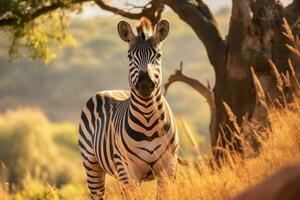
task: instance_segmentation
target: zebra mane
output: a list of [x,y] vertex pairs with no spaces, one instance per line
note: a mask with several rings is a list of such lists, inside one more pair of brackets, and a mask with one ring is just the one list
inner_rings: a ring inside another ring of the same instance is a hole
[[144,17],[141,17],[140,21],[140,25],[137,28],[138,35],[141,35],[144,40],[152,35],[153,31],[153,27],[151,22],[148,18]]

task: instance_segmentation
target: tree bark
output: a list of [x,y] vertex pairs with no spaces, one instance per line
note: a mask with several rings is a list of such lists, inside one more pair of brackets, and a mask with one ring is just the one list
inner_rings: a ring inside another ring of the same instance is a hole
[[174,12],[178,14],[178,16],[192,28],[197,36],[203,43],[206,49],[208,57],[210,62],[214,68],[216,70],[223,67],[226,60],[226,46],[224,41],[218,28],[218,26],[214,16],[206,4],[200,0],[197,0],[197,2],[193,3],[191,1],[181,0],[162,0],[162,2],[169,6]]
[[[215,157],[219,161],[224,158],[224,153],[222,149],[228,149],[242,152],[243,151],[240,139],[240,133],[245,137],[249,134],[243,125],[248,124],[244,121],[256,122],[260,122],[261,129],[270,128],[266,93],[270,99],[274,99],[282,97],[282,95],[287,93],[286,84],[282,83],[281,91],[278,86],[282,80],[281,73],[285,74],[289,69],[288,59],[293,54],[286,45],[291,45],[295,47],[295,37],[291,40],[283,34],[285,30],[283,26],[284,22],[284,17],[288,17],[288,23],[294,26],[300,12],[299,5],[299,0],[296,0],[285,9],[280,2],[273,0],[259,0],[255,1],[243,0],[233,0],[229,31],[227,38],[223,40],[218,29],[216,21],[213,15],[205,4],[200,0],[193,3],[182,0],[177,1],[171,0],[164,0],[164,3],[172,8],[179,16],[184,21],[189,24],[206,48],[209,59],[215,71],[216,77],[216,83],[213,91],[214,95],[215,109],[215,128],[209,130],[215,130],[215,132],[211,132],[211,143]],[[257,141],[252,137],[253,146],[258,147]],[[194,87],[191,82],[180,80]],[[297,29],[295,27],[292,32],[295,34]]]

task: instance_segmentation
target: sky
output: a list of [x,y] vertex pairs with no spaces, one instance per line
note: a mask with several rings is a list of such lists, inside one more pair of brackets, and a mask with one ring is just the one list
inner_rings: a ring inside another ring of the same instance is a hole
[[[92,6],[90,5],[86,5],[82,14],[81,13],[81,17],[86,18],[92,18],[96,16],[110,16],[114,14],[102,10],[97,6],[96,5]],[[205,3],[209,6],[212,11],[217,11],[222,8],[231,6],[231,0],[204,0]],[[113,0],[109,1],[109,4],[114,6],[117,7],[121,7],[121,9],[125,2],[132,2],[137,4],[138,5],[145,5],[145,3],[149,1],[145,0],[129,0],[131,1],[125,0]],[[292,2],[292,0],[282,0],[283,4],[288,4]],[[120,3],[120,2],[124,2],[124,3]]]

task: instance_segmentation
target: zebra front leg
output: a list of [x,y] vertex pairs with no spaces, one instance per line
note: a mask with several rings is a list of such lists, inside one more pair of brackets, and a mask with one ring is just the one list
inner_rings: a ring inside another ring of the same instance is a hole
[[87,178],[88,189],[89,189],[91,199],[94,200],[102,200],[104,199],[105,189],[105,174],[104,170],[100,167],[96,159],[94,158],[89,157],[88,159],[84,159],[83,164],[86,172]]
[[167,155],[165,154],[162,158],[161,160],[160,160],[154,165],[153,170],[157,180],[157,192],[156,199],[159,200],[163,200],[167,199],[166,194],[167,196],[167,183],[171,181],[171,182],[175,180],[176,174],[176,161],[174,161],[177,157],[170,154],[171,155]]
[[157,181],[157,189],[156,200],[164,200],[169,199],[168,196],[168,183],[172,183],[175,179],[175,172],[171,174],[164,173],[160,173],[162,174],[156,177]]
[[126,183],[122,183],[121,181],[121,187],[123,200],[140,200],[140,198],[138,198],[137,188],[137,184],[133,182]]
[[114,155],[117,172],[117,176],[119,181],[121,185],[122,195],[124,200],[131,200],[135,199],[136,193],[137,182],[135,176],[131,174],[130,173],[129,169],[125,161],[123,160],[121,160],[120,156],[116,155],[115,156]]

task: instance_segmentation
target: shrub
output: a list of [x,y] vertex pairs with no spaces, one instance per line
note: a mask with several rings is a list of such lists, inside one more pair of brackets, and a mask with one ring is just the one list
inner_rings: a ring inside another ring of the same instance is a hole
[[[0,115],[0,160],[8,170],[1,170],[0,177],[6,176],[8,182],[18,187],[23,186],[24,188],[23,180],[28,175],[35,179],[52,183],[59,186],[71,181],[73,171],[81,165],[71,166],[75,163],[66,160],[71,157],[65,155],[65,150],[60,147],[59,142],[63,142],[64,144],[68,144],[69,148],[73,148],[73,153],[76,145],[76,140],[71,137],[72,133],[69,132],[72,131],[75,138],[75,126],[71,124],[59,126],[59,124],[54,124],[50,123],[43,113],[37,109],[28,108],[24,108],[13,111],[8,111]],[[76,155],[71,158],[76,159]],[[70,127],[67,129],[64,127]]]

